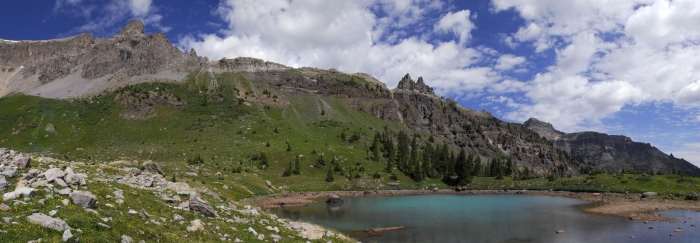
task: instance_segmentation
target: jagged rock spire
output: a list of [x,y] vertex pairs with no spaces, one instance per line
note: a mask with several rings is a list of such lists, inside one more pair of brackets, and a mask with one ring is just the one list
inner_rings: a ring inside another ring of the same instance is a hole
[[122,27],[119,35],[126,36],[145,36],[146,34],[144,24],[139,20],[132,20],[124,27]]
[[420,93],[435,95],[432,88],[425,84],[423,78],[419,77],[417,83],[412,80],[409,74],[406,74],[399,83],[397,87],[397,89],[406,90],[412,90],[417,91]]

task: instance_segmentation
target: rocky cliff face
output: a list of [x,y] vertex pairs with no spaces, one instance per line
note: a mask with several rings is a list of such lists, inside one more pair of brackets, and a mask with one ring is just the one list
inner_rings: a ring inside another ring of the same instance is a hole
[[550,124],[531,118],[524,125],[549,140],[558,148],[572,155],[580,158],[588,165],[592,168],[601,168],[609,171],[618,172],[624,169],[632,169],[640,171],[667,172],[682,170],[685,174],[700,176],[700,169],[686,161],[682,159],[672,157],[647,143],[634,142],[629,137],[617,135],[611,135],[594,132],[581,132],[568,134],[558,131]]
[[87,34],[56,40],[38,41],[0,42],[0,67],[15,70],[19,75],[0,77],[0,96],[13,92],[23,92],[47,97],[60,98],[74,97],[120,86],[126,83],[140,82],[154,79],[167,80],[180,80],[189,72],[206,64],[207,59],[184,53],[170,43],[163,33],[146,35],[143,24],[137,20],[133,20],[123,27],[120,33],[109,39],[95,38]]

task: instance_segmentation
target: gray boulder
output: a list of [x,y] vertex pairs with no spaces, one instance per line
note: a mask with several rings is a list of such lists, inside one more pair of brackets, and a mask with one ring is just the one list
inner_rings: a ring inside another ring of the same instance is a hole
[[37,169],[32,169],[30,170],[20,179],[29,180],[33,179],[42,174],[42,171]]
[[61,195],[70,195],[70,194],[72,191],[72,189],[67,187],[58,191],[57,192]]
[[199,214],[207,217],[211,217],[213,218],[218,217],[217,213],[215,212],[213,208],[209,203],[198,197],[194,197],[189,200],[189,209]]
[[64,173],[60,168],[52,168],[43,173],[46,179],[46,180],[50,182],[55,180],[55,179],[64,177],[65,174]]
[[642,198],[650,198],[657,195],[657,193],[655,192],[645,192],[643,193],[642,194]]
[[698,201],[699,199],[699,198],[698,194],[693,192],[694,193],[688,193],[690,194],[686,195],[685,200],[693,200]]
[[67,242],[69,239],[73,237],[72,233],[71,233],[70,229],[66,229],[63,234],[62,239],[63,242]]
[[68,195],[71,197],[73,203],[76,204],[80,205],[85,208],[93,208],[97,202],[97,198],[93,195],[89,194],[85,192],[77,191],[72,192]]
[[68,187],[68,185],[64,180],[60,178],[57,178],[53,181],[57,184],[63,187]]
[[8,182],[7,182],[5,177],[2,175],[0,175],[0,192],[4,192],[7,188],[8,186]]
[[67,174],[64,179],[65,179],[65,182],[69,185],[78,185],[82,186],[86,185],[85,176],[81,174]]
[[157,164],[150,160],[143,162],[144,170],[144,171],[148,173],[154,174],[165,175]]
[[31,159],[28,155],[24,154],[19,154],[21,155],[16,155],[13,159],[13,160],[12,164],[18,167],[19,168],[26,168],[30,166]]
[[0,175],[7,177],[11,177],[10,178],[15,176],[17,171],[15,168],[6,168],[0,172]]
[[121,238],[121,243],[132,243],[133,241],[134,240],[130,237],[126,235],[122,235]]
[[329,196],[329,197],[326,201],[326,203],[343,203],[343,200],[339,195],[333,194]]
[[64,231],[70,229],[69,225],[64,221],[60,219],[53,218],[44,214],[40,213],[33,213],[33,214],[27,217],[28,221],[32,223],[40,225],[43,227],[49,228],[60,231]]

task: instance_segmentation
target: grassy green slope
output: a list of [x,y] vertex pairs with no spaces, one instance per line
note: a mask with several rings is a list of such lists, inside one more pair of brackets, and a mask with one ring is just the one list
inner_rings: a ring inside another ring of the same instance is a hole
[[[196,172],[198,176],[184,179],[200,182],[236,183],[242,185],[228,190],[230,197],[237,198],[253,196],[248,191],[258,194],[273,193],[264,184],[265,178],[277,186],[284,185],[291,190],[310,190],[327,189],[331,190],[376,188],[390,176],[381,171],[386,165],[381,162],[373,162],[367,159],[367,149],[375,132],[386,126],[401,130],[401,124],[391,124],[348,106],[341,98],[305,93],[284,92],[258,87],[252,92],[252,85],[240,75],[225,74],[218,77],[219,89],[214,93],[223,96],[224,101],[216,102],[210,96],[207,73],[193,73],[185,83],[150,83],[127,87],[87,98],[71,100],[56,100],[18,94],[13,94],[0,99],[0,146],[22,151],[33,152],[66,160],[93,162],[108,162],[116,160],[152,160],[164,164],[165,173],[182,172]],[[128,120],[121,117],[124,106],[114,100],[117,93],[126,92],[168,92],[186,103],[185,108],[173,108],[157,104],[151,112],[155,115],[147,120]],[[361,178],[349,180],[336,175],[336,183],[324,182],[328,168],[311,168],[321,154],[328,164],[334,157],[347,172],[353,167],[352,175],[359,174]],[[300,158],[302,174],[284,178],[279,176],[297,154]],[[263,171],[250,156],[261,152],[267,155],[270,167]],[[415,183],[408,178],[398,175],[403,185],[412,188],[426,187],[434,181]],[[201,154],[205,165],[187,167],[186,160]],[[340,139],[341,132],[349,136],[355,133],[360,134],[360,140],[351,143]],[[56,133],[44,131],[48,123],[55,125]],[[383,175],[380,180],[371,177],[376,171]],[[224,181],[213,175],[218,172],[223,173]],[[244,173],[232,173],[240,165]],[[277,102],[261,96],[277,97]],[[287,142],[291,145],[292,151],[287,151]],[[358,171],[361,164],[367,170]],[[206,107],[202,104],[206,97]]]

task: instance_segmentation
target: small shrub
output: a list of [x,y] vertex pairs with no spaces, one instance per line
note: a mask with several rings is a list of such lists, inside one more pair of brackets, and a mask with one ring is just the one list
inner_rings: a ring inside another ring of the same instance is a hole
[[390,177],[390,179],[395,181],[398,180],[398,179],[397,175],[392,173]]
[[376,172],[371,176],[374,178],[378,179],[382,176],[377,172]]

